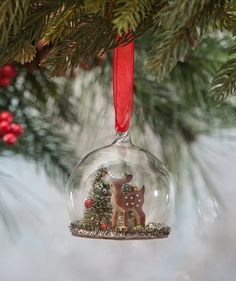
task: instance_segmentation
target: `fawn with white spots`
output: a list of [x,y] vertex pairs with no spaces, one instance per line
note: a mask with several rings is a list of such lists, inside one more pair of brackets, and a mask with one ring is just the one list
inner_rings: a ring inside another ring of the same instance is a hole
[[132,210],[134,218],[134,225],[141,225],[145,228],[145,221],[146,219],[145,214],[142,209],[144,202],[144,198],[145,188],[144,184],[140,190],[132,191],[126,194],[122,193],[122,185],[128,183],[132,180],[133,176],[131,175],[125,175],[125,177],[121,179],[122,178],[114,178],[110,177],[109,179],[111,183],[111,191],[112,189],[111,202],[113,209],[112,226],[113,228],[117,227],[119,214],[121,211],[123,214],[123,223],[126,228],[128,227],[128,210]]

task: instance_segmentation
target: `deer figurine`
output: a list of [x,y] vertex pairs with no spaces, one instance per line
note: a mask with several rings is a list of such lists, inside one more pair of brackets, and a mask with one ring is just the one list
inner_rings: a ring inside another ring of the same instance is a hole
[[140,190],[134,191],[124,194],[121,189],[123,184],[127,184],[132,180],[133,176],[125,174],[124,178],[114,178],[110,177],[109,180],[111,184],[112,195],[111,196],[111,203],[113,207],[112,226],[113,228],[117,227],[119,214],[121,211],[123,214],[123,223],[126,228],[128,227],[128,210],[132,210],[134,218],[134,225],[141,225],[145,227],[145,214],[142,209],[144,201],[145,186],[143,185]]

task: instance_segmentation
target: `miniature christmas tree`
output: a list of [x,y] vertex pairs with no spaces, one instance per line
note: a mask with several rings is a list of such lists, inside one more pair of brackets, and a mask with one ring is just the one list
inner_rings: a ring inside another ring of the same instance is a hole
[[95,178],[92,183],[92,190],[90,191],[88,199],[85,200],[85,204],[84,217],[79,224],[85,228],[102,228],[104,229],[111,226],[112,211],[110,186],[103,178],[107,172],[106,168],[102,168],[97,171]]

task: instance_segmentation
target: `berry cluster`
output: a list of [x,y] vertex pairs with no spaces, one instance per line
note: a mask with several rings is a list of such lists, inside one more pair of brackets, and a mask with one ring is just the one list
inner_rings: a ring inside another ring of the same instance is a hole
[[16,124],[12,123],[13,119],[13,115],[8,111],[2,111],[4,112],[0,112],[0,138],[2,138],[5,145],[15,145],[17,142],[17,137],[21,136],[24,132],[24,128],[20,124]]
[[4,65],[4,66],[0,68],[0,87],[4,87],[3,88],[7,87],[10,83],[12,78],[14,78],[16,75],[16,71],[15,67],[11,64],[8,64]]

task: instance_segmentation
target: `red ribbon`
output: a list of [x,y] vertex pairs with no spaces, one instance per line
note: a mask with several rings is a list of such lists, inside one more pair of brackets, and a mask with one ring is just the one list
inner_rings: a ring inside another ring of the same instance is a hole
[[113,50],[113,92],[115,115],[115,128],[116,132],[124,132],[128,131],[131,116],[132,112],[133,98],[134,71],[134,70],[134,41],[124,46],[119,46]]

